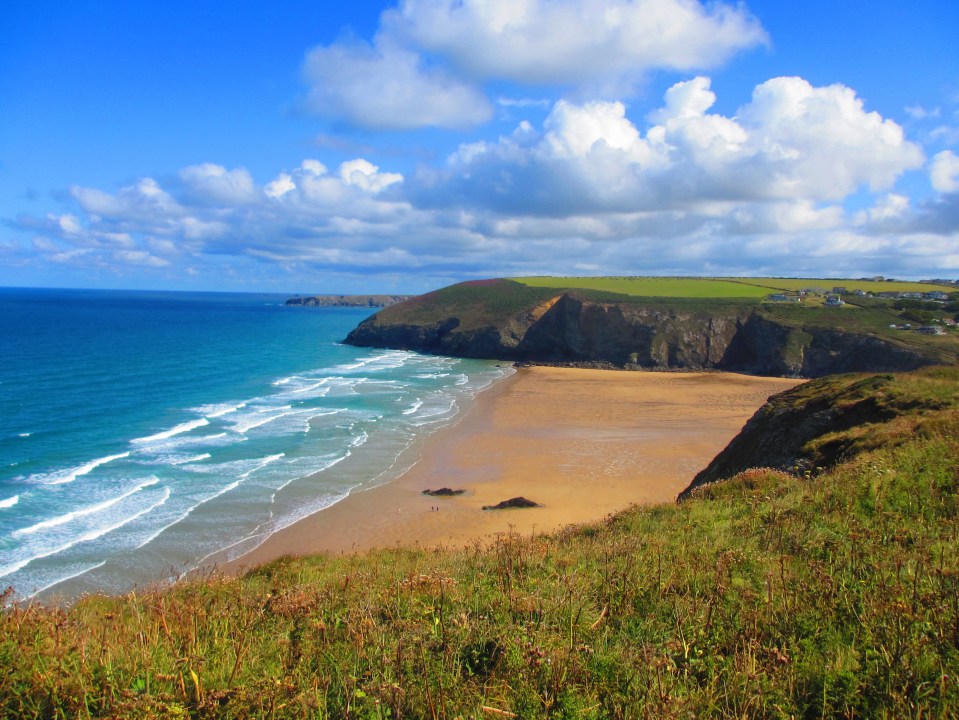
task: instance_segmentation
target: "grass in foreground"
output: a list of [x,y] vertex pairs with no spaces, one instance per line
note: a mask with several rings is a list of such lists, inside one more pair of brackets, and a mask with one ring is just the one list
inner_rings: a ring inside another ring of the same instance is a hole
[[[959,371],[949,370],[901,376],[896,397],[942,398],[879,428],[890,439],[811,480],[759,468],[701,490],[684,504],[632,509],[607,521],[552,536],[499,538],[491,544],[456,550],[392,550],[356,557],[282,560],[240,579],[212,579],[119,598],[88,597],[67,610],[13,607],[0,616],[0,711],[6,717],[628,718],[699,717],[959,717],[959,469],[959,413],[948,385],[959,382]],[[842,381],[830,377],[820,392],[833,392]]]

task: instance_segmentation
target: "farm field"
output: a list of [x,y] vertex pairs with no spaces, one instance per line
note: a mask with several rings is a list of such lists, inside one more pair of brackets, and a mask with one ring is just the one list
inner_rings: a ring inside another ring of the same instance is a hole
[[810,278],[706,278],[678,277],[554,277],[540,276],[511,278],[515,281],[530,287],[596,290],[640,297],[689,298],[746,298],[761,299],[772,292],[783,291],[794,291],[812,287],[830,291],[838,285],[851,291],[860,289],[867,292],[928,292],[934,290],[950,291],[956,288],[916,282]]

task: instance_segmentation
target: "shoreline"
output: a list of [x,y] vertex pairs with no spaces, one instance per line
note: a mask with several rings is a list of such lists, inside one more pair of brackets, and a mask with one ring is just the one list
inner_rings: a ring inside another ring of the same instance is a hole
[[[634,504],[670,502],[713,457],[725,447],[768,396],[798,385],[801,380],[709,372],[655,373],[529,365],[480,392],[458,420],[425,439],[415,463],[394,481],[358,492],[269,536],[256,548],[234,560],[214,566],[217,573],[237,574],[285,556],[351,553],[398,546],[445,547],[469,545],[504,532],[536,533],[599,520]],[[521,495],[541,505],[537,508],[490,511],[481,508]],[[447,487],[465,492],[448,498],[423,495],[423,490]]]

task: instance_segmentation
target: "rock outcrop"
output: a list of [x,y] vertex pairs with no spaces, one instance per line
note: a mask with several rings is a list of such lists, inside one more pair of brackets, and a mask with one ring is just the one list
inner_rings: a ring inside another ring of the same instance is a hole
[[927,432],[923,428],[927,418],[935,418],[935,412],[955,404],[957,368],[952,367],[936,367],[919,371],[919,377],[926,386],[941,385],[940,392],[921,394],[913,389],[921,384],[908,374],[840,375],[818,379],[771,397],[753,416],[734,439],[699,473],[679,496],[680,501],[687,498],[696,488],[729,478],[753,468],[762,467],[812,477],[823,470],[873,447],[889,446],[916,432]]
[[287,300],[284,305],[295,306],[318,307],[363,307],[378,308],[387,307],[407,300],[411,297],[407,295],[320,295],[316,296],[293,297]]
[[520,496],[499,502],[495,505],[491,505],[483,506],[483,510],[519,509],[540,507],[539,504],[524,497]]

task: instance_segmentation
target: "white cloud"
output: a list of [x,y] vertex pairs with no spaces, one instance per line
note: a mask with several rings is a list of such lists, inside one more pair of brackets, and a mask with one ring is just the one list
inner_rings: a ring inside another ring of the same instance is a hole
[[165,220],[182,215],[182,209],[173,197],[161,188],[153,178],[144,178],[131,185],[124,187],[117,194],[112,195],[96,189],[74,186],[70,187],[70,193],[87,213],[96,216],[134,218],[146,218],[161,217]]
[[150,267],[163,267],[169,265],[169,261],[158,257],[142,250],[130,250],[126,251],[118,251],[113,254],[116,260],[124,264],[145,266]]
[[447,171],[422,171],[410,191],[417,199],[435,204],[446,201],[500,212],[540,215],[576,215],[593,212],[629,212],[660,209],[696,210],[708,202],[779,202],[835,203],[864,187],[874,191],[888,189],[903,172],[921,166],[924,157],[919,146],[906,140],[901,127],[873,112],[866,112],[852,89],[837,85],[817,89],[801,78],[777,78],[758,85],[751,100],[733,118],[707,112],[716,100],[708,78],[700,77],[674,85],[665,95],[665,106],[649,115],[654,124],[643,132],[627,117],[622,103],[556,103],[539,134],[528,125],[496,142],[467,144],[452,155]]
[[742,7],[723,3],[703,4],[694,0],[404,0],[396,10],[384,13],[383,21],[386,31],[432,53],[438,53],[467,75],[482,79],[506,79],[525,84],[602,88],[628,88],[652,69],[690,70],[716,67],[738,51],[767,42],[767,37],[759,22]]
[[637,129],[626,117],[625,106],[619,102],[598,102],[576,105],[561,100],[557,102],[544,124],[547,132],[539,152],[546,157],[567,159],[577,157],[582,158],[587,156],[597,144],[621,152],[632,161],[640,163],[648,161],[650,153],[647,143],[643,141]]
[[860,225],[868,223],[880,223],[896,222],[905,217],[910,209],[910,201],[907,196],[895,193],[889,193],[879,198],[872,208],[857,214],[856,223]]
[[930,179],[934,189],[942,193],[953,193],[959,191],[959,156],[948,150],[935,155],[930,167]]
[[[615,93],[630,94],[651,70],[686,71],[718,67],[736,52],[768,42],[760,23],[740,5],[694,0],[403,0],[397,8],[382,13],[378,31],[370,43],[353,38],[314,48],[307,56],[302,73],[309,88],[305,107],[314,114],[359,127],[376,130],[406,130],[425,127],[464,129],[492,119],[492,102],[481,89],[485,83],[504,80],[526,85],[564,88],[579,96],[607,97]],[[501,98],[496,101],[501,107],[520,107],[539,102]]]
[[356,186],[373,193],[377,193],[387,187],[403,180],[403,176],[397,173],[380,173],[378,167],[364,159],[357,159],[340,164],[340,177],[346,184]]
[[920,105],[906,106],[904,109],[907,115],[916,120],[923,120],[929,118],[938,118],[941,113],[940,107],[936,107],[931,109],[927,109]]
[[82,229],[78,219],[73,214],[66,214],[55,218],[54,219],[62,231],[69,235],[75,235],[80,233]]
[[288,173],[281,173],[272,181],[263,187],[266,195],[272,198],[277,198],[295,189],[297,187]]
[[304,68],[304,75],[310,87],[307,103],[309,110],[318,115],[344,121],[361,127],[378,130],[405,130],[422,127],[451,128],[465,128],[487,121],[492,117],[492,107],[484,95],[470,85],[456,79],[441,69],[426,67],[418,54],[384,39],[376,42],[374,46],[359,42],[318,47],[308,54]]
[[243,168],[228,170],[224,167],[213,163],[206,163],[185,168],[178,173],[188,192],[195,200],[219,203],[238,204],[250,202],[256,199],[253,180],[249,172]]
[[[65,267],[167,277],[246,275],[258,266],[279,275],[402,278],[413,269],[421,289],[463,277],[575,272],[578,267],[599,273],[772,274],[935,274],[930,268],[948,270],[959,235],[959,195],[949,191],[959,179],[953,152],[939,153],[929,166],[930,176],[943,195],[927,202],[913,202],[893,185],[900,175],[923,164],[922,152],[896,124],[866,109],[852,90],[842,86],[814,87],[801,78],[777,78],[762,84],[736,113],[719,114],[709,77],[693,77],[667,90],[660,108],[634,119],[623,102],[558,100],[538,127],[525,120],[503,137],[462,144],[444,160],[406,177],[361,157],[334,165],[307,158],[297,167],[280,169],[259,185],[247,171],[209,164],[191,165],[163,184],[147,177],[110,192],[81,186],[70,189],[76,207],[44,217],[21,217],[13,224],[33,237],[35,255]],[[23,257],[0,245],[0,262],[23,263]]]
[[851,88],[839,84],[815,88],[803,78],[781,77],[767,81],[756,88],[751,102],[739,110],[740,122],[749,129],[753,145],[771,160],[780,158],[790,170],[777,178],[777,192],[786,194],[799,193],[837,199],[852,192],[863,183],[873,190],[887,190],[903,171],[920,167],[924,158],[919,146],[906,140],[902,128],[891,120],[883,119],[877,112],[865,112],[862,102]]

